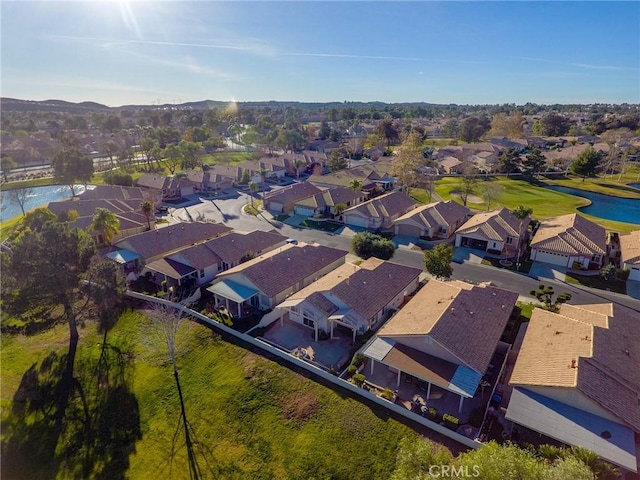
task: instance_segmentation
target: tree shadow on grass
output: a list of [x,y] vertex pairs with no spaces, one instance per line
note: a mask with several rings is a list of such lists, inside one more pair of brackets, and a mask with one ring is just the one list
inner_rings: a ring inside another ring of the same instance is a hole
[[118,346],[107,343],[106,331],[103,342],[95,346],[88,346],[78,351],[74,373],[72,394],[64,411],[63,422],[58,421],[61,390],[66,369],[67,356],[52,352],[39,364],[33,364],[24,375],[9,410],[3,417],[2,434],[3,479],[54,478],[59,475],[68,478],[124,479],[129,466],[129,455],[135,451],[135,443],[141,436],[138,402],[131,390],[132,356]]

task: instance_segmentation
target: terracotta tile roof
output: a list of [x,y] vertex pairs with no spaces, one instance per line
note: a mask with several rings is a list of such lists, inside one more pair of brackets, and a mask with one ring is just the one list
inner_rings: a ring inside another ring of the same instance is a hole
[[545,386],[575,388],[625,423],[640,431],[640,412],[638,408],[638,397],[640,390],[640,316],[635,312],[619,305],[610,303],[593,305],[563,305],[558,314],[535,308],[528,326],[513,372],[510,383],[514,385]]
[[398,218],[395,224],[406,223],[410,223],[422,227],[431,228],[437,226],[451,226],[464,219],[469,214],[470,209],[452,200],[444,202],[434,202],[423,206],[419,206]]
[[413,209],[417,204],[414,200],[405,193],[401,191],[394,191],[380,196],[344,211],[343,215],[356,214],[364,217],[383,218],[401,215],[408,211]]
[[568,254],[604,255],[606,251],[606,230],[602,227],[589,220],[576,214],[569,214],[542,221],[530,244],[532,248]]
[[261,254],[264,250],[268,250],[279,245],[284,245],[287,238],[276,232],[253,231],[249,233],[244,234],[236,232],[232,232],[205,242],[206,247],[216,254],[221,260],[230,264],[239,262],[247,253],[251,252],[257,255]]
[[459,281],[444,282],[432,279],[381,329],[378,335],[388,337],[414,335],[429,336],[471,368],[481,373],[485,372],[518,298],[518,294],[486,284],[474,285]]
[[519,232],[524,233],[530,221],[528,217],[522,221],[505,208],[502,209],[476,214],[459,228],[455,233],[463,235],[476,234],[481,236],[488,240],[505,241],[510,236],[516,238],[520,236]]
[[306,278],[311,276],[335,262],[346,257],[346,252],[324,246],[301,243],[297,245],[289,244],[255,258],[228,270],[218,275],[219,278],[238,273],[245,276],[260,290],[266,295],[272,297],[297,284]]
[[145,259],[173,252],[190,245],[208,240],[217,236],[223,235],[232,229],[221,224],[197,222],[192,223],[182,223],[149,231],[128,237],[116,243],[118,247],[136,252]]
[[628,264],[640,264],[640,230],[636,230],[627,235],[620,235],[619,239],[621,252],[621,262]]

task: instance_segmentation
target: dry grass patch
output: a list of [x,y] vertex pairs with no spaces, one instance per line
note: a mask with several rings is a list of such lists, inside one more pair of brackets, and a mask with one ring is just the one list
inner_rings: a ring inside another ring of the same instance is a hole
[[294,422],[301,426],[305,424],[320,408],[320,404],[316,396],[310,392],[294,392],[283,397],[280,406],[282,410],[283,416],[286,420]]

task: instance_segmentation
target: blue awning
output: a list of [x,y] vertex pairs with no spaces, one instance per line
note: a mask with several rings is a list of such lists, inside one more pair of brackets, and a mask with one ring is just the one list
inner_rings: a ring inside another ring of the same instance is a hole
[[237,303],[241,303],[259,294],[259,292],[249,287],[244,286],[230,280],[225,279],[218,282],[207,288],[208,291],[222,297],[233,301]]
[[474,396],[483,375],[474,370],[463,365],[459,365],[450,381],[449,390],[450,390],[456,393],[470,398]]
[[116,250],[111,252],[106,255],[110,259],[116,261],[117,263],[124,264],[137,259],[140,258],[140,255],[134,252],[125,249]]

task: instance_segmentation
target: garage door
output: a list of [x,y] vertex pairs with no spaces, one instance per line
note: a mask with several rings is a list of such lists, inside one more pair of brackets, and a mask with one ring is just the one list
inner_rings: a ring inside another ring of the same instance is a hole
[[308,216],[313,216],[315,212],[314,211],[313,209],[306,207],[302,207],[296,206],[294,209],[296,214]]
[[403,224],[396,225],[397,235],[407,236],[409,237],[418,238],[421,233],[421,229],[413,225]]
[[630,270],[629,280],[631,280],[640,281],[640,267],[630,267],[629,272]]
[[362,227],[367,228],[368,226],[368,220],[358,216],[350,215],[345,215],[345,218],[344,223],[350,225]]
[[562,266],[566,266],[568,261],[568,256],[556,255],[546,252],[537,251],[537,253],[535,257],[535,261],[557,265]]
[[268,205],[268,210],[274,212],[282,213],[283,209],[283,204],[280,202],[269,202]]

